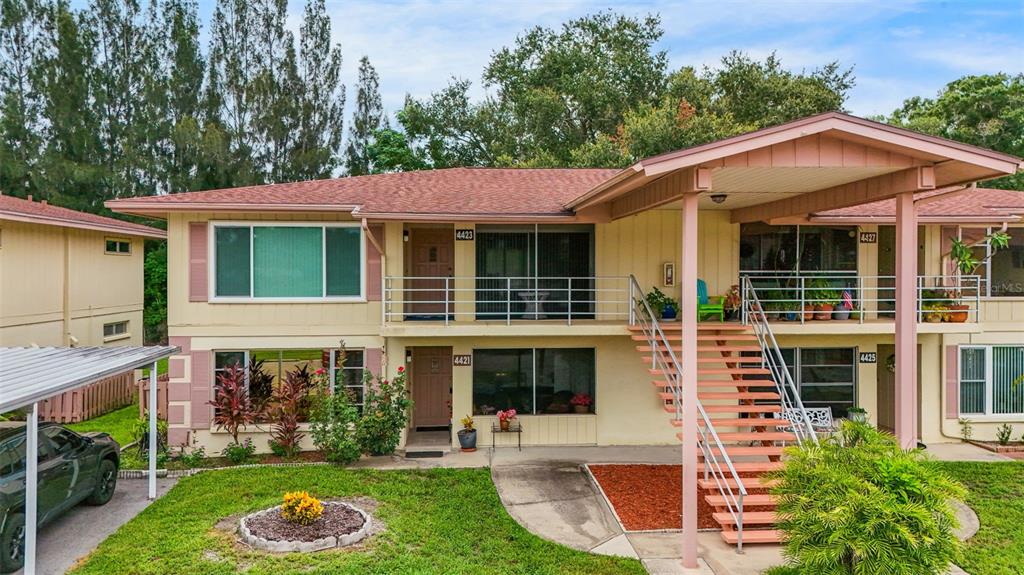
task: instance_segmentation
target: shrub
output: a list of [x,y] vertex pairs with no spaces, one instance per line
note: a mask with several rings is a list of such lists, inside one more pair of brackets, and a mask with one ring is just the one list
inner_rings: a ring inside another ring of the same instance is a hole
[[398,446],[402,431],[406,426],[411,402],[407,395],[405,367],[400,366],[395,377],[391,380],[376,378],[376,382],[369,371],[364,371],[365,400],[363,414],[358,423],[356,437],[362,452],[374,455],[385,455],[392,454]]
[[232,443],[240,445],[238,436],[240,429],[255,422],[258,414],[252,405],[246,386],[246,372],[235,364],[218,374],[214,394],[214,400],[208,403],[215,408],[213,420],[218,430],[223,429],[228,431],[232,437]]
[[319,500],[311,496],[305,491],[291,492],[285,493],[281,510],[281,514],[284,519],[290,522],[305,525],[309,525],[321,517],[323,512],[323,506]]
[[[135,442],[140,456],[148,453],[149,443],[149,422],[148,415],[139,418],[132,424],[131,431],[132,441]],[[167,449],[168,422],[163,419],[157,419],[158,453],[164,453]]]
[[965,441],[971,441],[973,434],[973,427],[970,420],[963,418],[959,418],[958,422],[961,428],[962,439]]
[[256,449],[252,439],[247,438],[244,442],[240,443],[236,442],[229,443],[222,451],[222,455],[234,464],[242,464],[252,459],[255,455]]
[[182,445],[179,451],[178,460],[182,465],[189,468],[200,467],[204,466],[206,462],[206,455],[204,446],[200,446],[189,449],[184,445]]
[[1013,430],[1012,426],[1008,424],[1004,423],[997,430],[997,440],[1000,445],[1008,445],[1012,438]]
[[903,451],[893,438],[864,423],[844,422],[836,434],[817,445],[809,444],[788,450],[785,467],[769,476],[780,481],[773,491],[778,497],[779,528],[784,532],[786,565],[774,573],[856,575],[903,573],[908,574],[942,574],[959,555],[959,542],[954,532],[958,524],[948,500],[965,496],[963,487],[948,478],[919,450]]
[[343,390],[333,394],[328,375],[324,369],[318,369],[312,378],[317,393],[311,399],[312,407],[310,415],[310,433],[317,448],[323,453],[328,462],[347,464],[358,460],[361,454],[355,435],[356,424],[358,420],[358,413],[348,393]]
[[270,405],[267,410],[267,415],[271,421],[271,438],[269,442],[271,450],[277,455],[287,457],[293,456],[300,450],[300,442],[305,435],[299,431],[299,423],[306,411],[306,406],[310,384],[310,375],[307,368],[303,367],[287,372],[283,380],[272,393]]

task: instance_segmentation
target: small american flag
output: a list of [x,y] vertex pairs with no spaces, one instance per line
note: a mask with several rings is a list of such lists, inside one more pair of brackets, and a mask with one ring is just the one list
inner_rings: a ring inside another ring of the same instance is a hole
[[845,308],[849,310],[853,310],[853,305],[852,296],[849,290],[844,290],[842,294],[842,303]]

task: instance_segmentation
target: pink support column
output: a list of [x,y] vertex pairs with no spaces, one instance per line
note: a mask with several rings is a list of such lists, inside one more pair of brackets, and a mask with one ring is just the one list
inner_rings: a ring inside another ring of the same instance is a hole
[[918,252],[916,207],[914,203],[913,192],[903,192],[896,197],[896,315],[895,338],[896,363],[895,382],[895,431],[898,442],[905,449],[913,449],[917,443],[917,347],[916,337],[917,329],[917,256]]
[[697,568],[697,455],[698,451],[697,390],[697,290],[698,194],[686,193],[682,201],[682,225],[681,266],[679,277],[681,288],[680,300],[681,332],[681,353],[679,360],[681,364],[682,402],[682,493],[683,567],[688,568]]

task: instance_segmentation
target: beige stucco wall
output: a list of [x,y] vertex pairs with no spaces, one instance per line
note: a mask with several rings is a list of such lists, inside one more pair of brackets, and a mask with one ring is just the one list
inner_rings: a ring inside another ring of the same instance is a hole
[[[0,220],[0,326],[0,345],[25,345],[58,346],[67,344],[64,337],[65,307],[65,280],[67,285],[70,334],[79,346],[114,345],[141,345],[143,336],[142,322],[144,239],[63,227]],[[129,320],[129,337],[103,338],[103,324]],[[106,237],[131,241],[131,253],[127,255],[105,253]]]

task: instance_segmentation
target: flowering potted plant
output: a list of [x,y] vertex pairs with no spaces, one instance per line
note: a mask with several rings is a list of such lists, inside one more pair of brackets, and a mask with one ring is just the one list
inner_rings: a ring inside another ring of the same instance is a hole
[[735,319],[738,315],[742,302],[738,285],[732,285],[729,290],[725,295],[723,299],[723,306],[725,313],[725,319],[730,320]]
[[464,429],[459,430],[457,434],[462,451],[467,452],[471,452],[476,450],[476,446],[477,434],[474,425],[474,421],[471,415],[467,415],[461,419],[461,423]]
[[501,431],[509,431],[511,421],[515,419],[517,415],[516,409],[511,408],[507,410],[498,411],[497,414]]
[[590,407],[592,405],[593,401],[592,397],[588,394],[584,393],[576,393],[570,401],[570,402],[573,407],[575,412],[579,414],[584,414],[589,413]]

